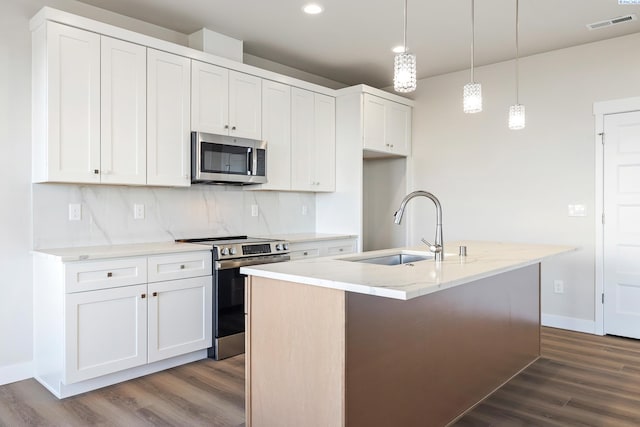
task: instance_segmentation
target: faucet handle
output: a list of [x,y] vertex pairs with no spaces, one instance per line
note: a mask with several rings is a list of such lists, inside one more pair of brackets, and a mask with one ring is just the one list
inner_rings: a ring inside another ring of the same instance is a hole
[[429,251],[435,254],[440,253],[442,250],[442,246],[440,245],[432,244],[425,239],[426,238],[421,238],[421,241],[429,247]]

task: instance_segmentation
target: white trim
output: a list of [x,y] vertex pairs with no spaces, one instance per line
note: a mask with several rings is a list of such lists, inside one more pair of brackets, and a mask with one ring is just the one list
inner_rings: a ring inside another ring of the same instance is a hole
[[33,362],[28,362],[11,365],[0,367],[0,386],[3,385],[23,380],[28,379],[33,377]]
[[201,61],[270,80],[334,97],[337,93],[333,89],[287,76],[222,57],[171,42],[159,39],[95,20],[45,6],[30,20],[30,28],[32,32],[46,21],[52,21],[126,41],[181,56]]
[[342,96],[350,94],[355,94],[366,93],[412,107],[415,106],[415,101],[396,94],[379,89],[363,84],[352,86],[336,90],[336,96]]
[[594,321],[551,314],[541,313],[541,322],[542,326],[545,326],[592,334],[601,335],[603,334],[596,332],[596,325]]
[[604,116],[610,114],[615,114],[640,110],[640,97],[632,97],[628,98],[597,102],[593,103],[593,113],[595,117],[595,133],[594,137],[595,159],[595,199],[594,203],[595,209],[595,283],[594,305],[595,309],[595,333],[599,335],[604,335],[604,307],[601,296],[604,292],[604,256],[603,258],[604,233],[602,221],[602,215],[604,211],[604,160],[602,139],[600,134],[604,132]]

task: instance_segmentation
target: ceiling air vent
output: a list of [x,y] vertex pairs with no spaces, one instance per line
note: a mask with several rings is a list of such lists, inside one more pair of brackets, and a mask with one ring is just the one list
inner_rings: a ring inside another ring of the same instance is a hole
[[633,14],[626,15],[610,19],[589,24],[586,25],[589,30],[599,29],[619,24],[626,22],[637,20],[637,15]]

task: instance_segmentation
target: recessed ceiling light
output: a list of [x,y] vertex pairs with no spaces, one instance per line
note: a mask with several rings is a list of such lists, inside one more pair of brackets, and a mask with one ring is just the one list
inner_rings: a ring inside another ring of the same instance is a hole
[[309,3],[311,4],[308,4],[303,7],[303,11],[308,14],[313,14],[311,15],[319,14],[323,12],[323,8],[319,5],[314,3]]
[[405,47],[403,45],[399,45],[392,48],[392,52],[397,53],[403,53],[405,51]]

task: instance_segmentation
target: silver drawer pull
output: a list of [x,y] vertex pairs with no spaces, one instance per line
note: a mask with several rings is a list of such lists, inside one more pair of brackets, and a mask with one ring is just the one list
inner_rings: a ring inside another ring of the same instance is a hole
[[308,252],[304,251],[306,252],[303,252],[303,255],[306,256],[308,255]]
[[180,265],[180,269],[185,269],[185,265]]
[[158,292],[154,292],[153,291],[152,296],[157,297],[158,296]]
[[142,293],[144,294],[141,294],[141,298],[144,299],[146,298],[146,294]]
[[113,273],[112,272],[108,272],[107,274],[107,278],[108,276],[109,278],[113,276]]

